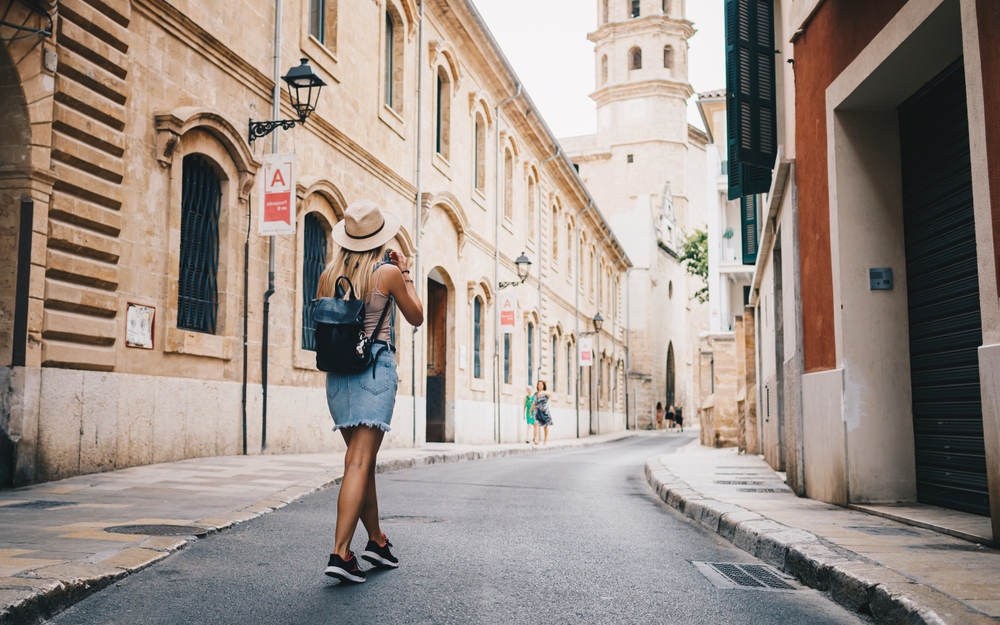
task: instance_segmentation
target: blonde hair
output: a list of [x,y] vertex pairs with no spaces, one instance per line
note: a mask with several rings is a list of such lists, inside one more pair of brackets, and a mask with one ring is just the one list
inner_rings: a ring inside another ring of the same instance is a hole
[[327,267],[322,274],[319,281],[317,297],[334,297],[337,279],[341,276],[346,276],[353,286],[355,297],[367,301],[372,288],[371,279],[375,268],[384,255],[385,244],[374,249],[360,252],[356,252],[340,248],[333,260]]

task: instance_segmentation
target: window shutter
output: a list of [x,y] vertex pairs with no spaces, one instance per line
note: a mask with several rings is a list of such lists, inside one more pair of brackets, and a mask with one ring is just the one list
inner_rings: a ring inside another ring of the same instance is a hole
[[771,169],[737,162],[728,161],[728,199],[734,200],[744,196],[758,194],[767,194],[770,190],[772,174]]
[[221,183],[208,161],[198,154],[189,154],[183,158],[182,209],[178,287],[178,328],[211,334],[215,334],[217,327],[218,300],[219,222],[221,203]]
[[758,243],[759,195],[749,195],[741,198],[742,245],[743,264],[750,265],[754,265],[756,262]]
[[305,216],[303,238],[304,244],[302,305],[302,349],[311,351],[315,351],[315,324],[313,316],[320,277],[325,268],[327,260],[327,237],[326,232],[315,213],[309,213]]
[[729,120],[728,157],[730,161],[772,169],[777,148],[776,126],[774,29],[773,24],[773,0],[726,0],[727,115]]

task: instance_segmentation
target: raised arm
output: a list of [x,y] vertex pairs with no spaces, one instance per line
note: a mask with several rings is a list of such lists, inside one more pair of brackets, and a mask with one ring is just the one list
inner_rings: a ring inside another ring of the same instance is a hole
[[408,269],[408,259],[403,255],[394,251],[390,251],[390,260],[392,264],[383,266],[379,271],[382,283],[386,285],[388,292],[394,299],[400,311],[407,322],[414,326],[421,326],[424,320],[423,308],[415,290],[414,282]]

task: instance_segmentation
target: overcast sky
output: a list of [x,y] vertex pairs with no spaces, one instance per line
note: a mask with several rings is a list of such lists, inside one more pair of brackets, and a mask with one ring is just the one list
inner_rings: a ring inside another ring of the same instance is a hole
[[[596,130],[595,104],[588,96],[595,87],[593,44],[585,37],[597,27],[597,4],[595,0],[473,0],[528,92],[557,137],[591,134]],[[690,39],[689,79],[696,93],[723,88],[725,83],[723,1],[719,0],[687,0],[687,16],[698,32]],[[688,121],[699,127],[703,125],[691,98],[688,109]]]

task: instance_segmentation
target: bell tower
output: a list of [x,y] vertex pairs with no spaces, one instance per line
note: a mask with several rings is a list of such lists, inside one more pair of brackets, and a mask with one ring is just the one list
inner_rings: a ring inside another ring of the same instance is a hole
[[687,140],[686,101],[694,93],[688,81],[688,40],[695,32],[692,23],[685,18],[685,0],[597,0],[598,28],[587,36],[595,44],[596,90],[590,95],[597,105],[598,144],[607,146],[624,142],[658,140],[683,142]]

